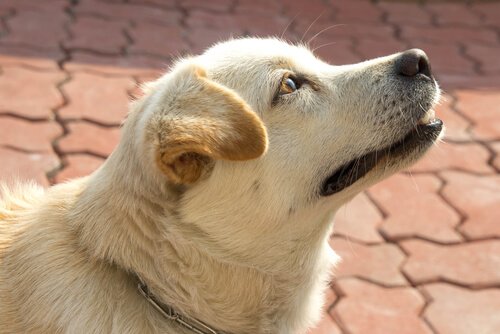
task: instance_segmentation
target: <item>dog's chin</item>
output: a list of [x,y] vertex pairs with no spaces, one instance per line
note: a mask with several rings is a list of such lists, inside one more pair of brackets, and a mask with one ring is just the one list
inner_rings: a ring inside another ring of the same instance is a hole
[[354,159],[343,165],[337,169],[322,182],[320,196],[330,196],[340,192],[349,188],[354,188],[356,184],[363,183],[363,186],[367,186],[375,181],[387,176],[407,167],[417,161],[435,142],[440,136],[443,130],[443,123],[440,119],[427,117],[420,120],[418,124],[402,139],[377,150],[368,153]]

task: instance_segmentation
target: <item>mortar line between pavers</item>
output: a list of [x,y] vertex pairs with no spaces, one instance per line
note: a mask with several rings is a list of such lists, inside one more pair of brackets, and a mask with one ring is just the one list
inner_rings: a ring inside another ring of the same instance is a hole
[[427,325],[433,334],[439,334],[439,333],[434,327],[432,323],[426,318],[425,313],[427,309],[434,301],[431,295],[426,292],[422,287],[416,287],[416,288],[424,300],[424,304],[420,311],[418,315],[421,320]]
[[[67,165],[64,154],[59,148],[58,143],[60,140],[68,135],[70,131],[65,122],[61,117],[59,113],[61,109],[68,105],[71,101],[64,91],[63,86],[72,80],[72,76],[70,72],[66,71],[64,67],[65,62],[71,59],[71,54],[64,46],[61,40],[58,46],[63,53],[64,57],[58,64],[60,70],[64,73],[66,77],[56,84],[56,88],[61,95],[63,102],[59,105],[51,109],[54,116],[54,121],[63,129],[63,133],[52,141],[52,147],[60,162],[60,166],[46,173],[46,176],[50,183],[50,184],[54,184],[55,178],[58,173],[64,169]],[[63,28],[69,38],[73,38],[68,24],[74,23],[75,19],[71,9],[77,4],[77,1],[70,1],[70,6],[65,8],[64,12],[69,17],[69,21],[63,24]]]
[[[435,175],[435,173],[452,171],[470,174],[476,176],[481,176],[479,177],[485,176],[485,177],[494,175],[496,174],[495,170],[493,170],[489,172],[482,172],[472,171],[460,168],[461,167],[449,167],[451,168],[437,169],[432,169],[420,171],[401,171],[400,173],[407,176],[418,175],[416,176],[429,175]],[[476,142],[475,144],[480,144],[480,142]],[[491,155],[488,159],[488,162],[491,158]],[[488,164],[489,167],[493,167],[492,166]]]
[[329,287],[333,290],[337,297],[333,304],[328,308],[327,313],[333,320],[338,326],[342,333],[343,334],[352,334],[342,320],[340,316],[337,315],[335,311],[335,307],[339,304],[342,299],[346,297],[345,293],[334,283],[339,280],[335,278],[330,282]]
[[9,149],[7,150],[15,151],[20,153],[31,154],[38,154],[51,153],[44,150],[33,150],[27,149],[20,147],[12,145],[6,144],[2,144],[1,146],[0,144],[0,148]]
[[401,28],[398,23],[393,23],[389,21],[389,16],[390,16],[389,12],[385,9],[377,6],[382,12],[381,18],[381,22],[386,25],[391,27],[393,31],[393,36],[395,40],[400,42],[405,45],[406,49],[410,47],[410,43],[408,42],[403,38],[402,37],[401,32]]
[[53,119],[49,118],[37,117],[29,117],[25,115],[21,114],[19,114],[15,111],[0,111],[0,119],[5,117],[6,118],[14,118],[32,123],[38,123],[49,122]]
[[16,16],[16,12],[15,9],[13,9],[9,8],[9,9],[5,15],[1,16],[0,17],[0,25],[5,33],[0,34],[0,38],[1,37],[11,34],[11,30],[7,22],[10,18],[12,18]]

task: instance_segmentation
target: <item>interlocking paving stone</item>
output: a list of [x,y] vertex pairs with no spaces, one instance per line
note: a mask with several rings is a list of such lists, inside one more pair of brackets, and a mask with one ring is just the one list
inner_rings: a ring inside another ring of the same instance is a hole
[[496,167],[497,171],[500,171],[500,141],[490,145],[490,146],[495,152],[495,156],[493,161],[493,165]]
[[474,135],[479,139],[485,140],[500,139],[500,120],[498,116],[500,113],[500,87],[495,90],[487,90],[481,91],[474,89],[466,89],[458,90],[454,93],[457,99],[456,109],[470,119],[475,123],[472,130]]
[[407,176],[399,174],[388,179],[372,187],[369,192],[375,200],[388,214],[387,218],[381,225],[379,229],[391,239],[398,239],[416,236],[440,242],[457,242],[463,239],[455,230],[460,221],[460,217],[453,208],[448,205],[437,193],[440,187],[440,181],[436,177],[428,175],[419,175]]
[[59,42],[68,35],[63,27],[69,20],[68,16],[61,10],[57,11],[47,10],[26,10],[18,13],[6,21],[9,28],[9,33],[0,39],[0,44],[4,44],[18,46],[32,47],[50,51],[57,51],[59,48]]
[[157,6],[148,6],[137,2],[129,4],[125,3],[109,3],[97,0],[85,0],[80,3],[73,9],[74,13],[79,14],[93,15],[120,20],[130,21],[135,23],[140,22],[154,23],[160,25],[166,25],[179,24],[182,15],[180,11],[173,8],[165,8]]
[[325,301],[323,309],[324,310],[324,314],[321,320],[315,328],[311,328],[306,334],[340,334],[342,333],[338,325],[327,312],[330,307],[338,298],[334,291],[330,287],[325,293]]
[[0,146],[6,146],[21,150],[36,152],[52,152],[52,142],[58,137],[62,135],[63,131],[60,125],[55,122],[30,122],[25,120],[12,117],[0,117]]
[[364,193],[358,195],[352,200],[339,209],[334,218],[334,234],[344,236],[349,239],[352,239],[368,243],[374,243],[383,241],[383,239],[377,231],[378,227],[383,221],[383,217],[376,207]]
[[348,239],[338,238],[331,238],[330,243],[332,249],[343,259],[335,270],[335,277],[339,279],[346,277],[359,277],[386,286],[396,286],[407,285],[407,281],[399,270],[405,258],[404,254],[396,245],[386,244],[387,243],[368,246],[357,243]]
[[445,141],[449,139],[455,141],[471,141],[471,135],[468,130],[471,125],[469,121],[457,112],[452,108],[453,101],[453,97],[446,93],[443,94],[438,105],[435,109],[436,117],[442,119],[445,125],[445,135],[444,137]]
[[19,67],[12,67],[3,67],[0,73],[0,113],[5,112],[18,114],[23,117],[41,119],[47,119],[53,116],[52,109],[59,107],[64,101],[62,96],[56,86],[66,78],[65,73],[54,71],[36,71]]
[[102,18],[82,16],[80,17],[72,24],[70,29],[73,37],[64,42],[65,48],[74,49],[81,49],[104,53],[118,54],[127,46],[127,41],[124,32],[127,25],[122,22]]
[[9,65],[19,65],[31,68],[39,69],[58,70],[59,68],[58,63],[62,61],[65,57],[62,51],[58,50],[42,50],[24,47],[20,46],[0,45],[0,66]]
[[74,51],[70,60],[64,64],[64,69],[70,72],[85,72],[103,74],[114,76],[119,75],[136,75],[146,73],[161,73],[166,70],[169,62],[169,59],[158,57],[152,57],[145,55],[127,55],[126,57],[104,56],[86,52],[78,51]]
[[83,154],[73,154],[65,157],[66,162],[67,164],[62,171],[58,173],[55,179],[56,183],[63,182],[72,179],[89,175],[96,170],[103,164],[104,160],[100,158],[94,156]]
[[490,174],[495,172],[493,168],[488,163],[490,156],[490,152],[483,146],[476,143],[458,144],[442,142],[431,148],[424,158],[409,169],[416,172],[435,171],[455,169],[475,173],[485,173]]
[[402,37],[407,40],[415,40],[446,44],[451,44],[464,42],[465,40],[469,42],[485,44],[486,45],[498,43],[497,37],[494,31],[482,29],[475,29],[470,27],[456,26],[435,27],[427,26],[422,26],[418,27],[414,26],[402,26]]
[[418,284],[436,281],[442,279],[473,287],[493,286],[500,284],[500,240],[489,240],[445,246],[436,244],[421,240],[410,240],[399,243],[408,254],[408,261],[403,265],[403,270],[410,278],[414,282]]
[[425,302],[423,298],[416,289],[407,287],[389,288],[382,287],[356,279],[344,279],[339,281],[335,284],[345,297],[340,300],[335,308],[332,312],[341,322],[350,333],[357,334],[364,334],[368,333],[377,334],[397,333],[400,334],[418,334],[423,333],[428,334],[433,333],[424,322],[419,318],[419,313],[423,307]]
[[493,3],[495,2],[490,3],[486,2],[482,3],[476,3],[476,2],[472,4],[473,10],[481,14],[483,18],[483,21],[486,25],[496,27],[500,27],[500,3]]
[[0,155],[1,159],[0,168],[0,182],[10,184],[17,181],[27,182],[32,181],[47,187],[49,184],[46,173],[53,171],[60,165],[60,161],[55,153],[40,152],[26,153],[0,147]]
[[429,12],[423,9],[423,8],[412,3],[388,2],[381,2],[377,5],[387,14],[387,21],[394,24],[401,24],[405,25],[409,24],[424,25],[430,25],[432,21],[432,17]]
[[112,124],[117,125],[121,123],[127,114],[129,99],[127,91],[132,89],[135,85],[131,79],[126,77],[109,77],[82,72],[73,74],[71,80],[65,84],[62,88],[68,98],[72,102],[60,109],[60,115],[65,119],[86,119],[105,124]]
[[79,122],[75,123],[71,123],[67,126],[70,133],[67,135],[58,142],[58,146],[61,151],[65,153],[81,153],[85,152],[95,154],[104,157],[109,156],[118,143],[120,136],[120,132],[119,128],[107,128],[84,122]]
[[446,184],[443,190],[443,196],[448,200],[465,215],[465,221],[458,229],[469,238],[474,238],[500,237],[500,175],[488,176],[477,176],[459,172],[447,172],[442,174]]
[[473,58],[480,62],[480,67],[482,71],[486,73],[490,73],[494,72],[499,73],[500,71],[500,65],[497,60],[500,58],[500,49],[498,45],[487,45],[489,46],[481,45],[476,45],[472,44],[466,46],[466,53]]
[[435,283],[423,286],[424,291],[430,295],[432,301],[425,311],[424,316],[439,333],[447,334],[496,333],[500,333],[500,318],[498,315],[500,311],[500,289],[487,289],[474,291],[442,283]]
[[[145,23],[136,26],[130,30],[130,34],[134,42],[128,49],[130,53],[145,54],[149,54],[162,56],[168,59],[168,57],[177,57],[182,54],[188,49],[188,45],[184,42],[182,29],[177,26],[155,26],[151,24]],[[153,34],[150,32],[152,31],[156,32]]]
[[480,15],[479,15],[473,11],[468,7],[460,3],[435,3],[429,2],[425,4],[425,8],[434,16],[436,23],[442,26],[451,25],[464,25],[476,27],[482,23]]

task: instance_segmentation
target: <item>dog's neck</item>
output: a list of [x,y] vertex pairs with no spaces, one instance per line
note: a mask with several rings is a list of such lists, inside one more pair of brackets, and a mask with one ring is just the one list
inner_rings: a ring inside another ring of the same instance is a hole
[[[303,319],[313,319],[321,300],[315,300],[320,297],[330,264],[329,249],[325,241],[328,235],[328,228],[307,240],[297,241],[267,263],[275,262],[274,269],[269,271],[263,270],[241,263],[228,262],[209,254],[202,243],[192,241],[197,232],[195,228],[187,226],[176,216],[176,208],[182,189],[160,182],[144,173],[144,166],[133,163],[139,159],[130,148],[131,142],[122,142],[102,167],[88,179],[86,188],[80,196],[71,214],[80,216],[72,221],[86,222],[78,227],[81,242],[93,256],[118,265],[142,278],[157,298],[181,312],[226,332],[251,333],[291,333],[309,326]],[[287,255],[296,250],[291,248],[300,248],[299,257]]]

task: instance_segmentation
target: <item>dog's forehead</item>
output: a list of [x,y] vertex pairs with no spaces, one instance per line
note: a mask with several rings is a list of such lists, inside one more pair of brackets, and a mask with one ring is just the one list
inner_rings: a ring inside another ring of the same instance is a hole
[[217,44],[206,51],[202,57],[210,69],[224,68],[225,70],[245,68],[253,72],[266,70],[283,69],[291,69],[312,70],[323,62],[317,59],[307,47],[300,45],[293,45],[281,40],[273,38],[243,38],[228,41]]

